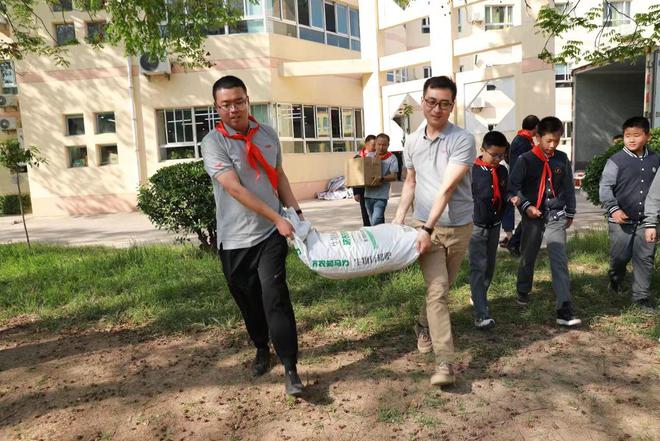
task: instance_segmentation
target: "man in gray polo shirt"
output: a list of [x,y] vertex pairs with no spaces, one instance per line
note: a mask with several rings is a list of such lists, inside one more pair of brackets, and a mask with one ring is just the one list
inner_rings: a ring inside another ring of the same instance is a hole
[[403,223],[406,214],[414,200],[414,222],[418,230],[417,247],[420,252],[419,262],[427,288],[426,301],[421,310],[416,328],[419,352],[435,351],[436,367],[430,383],[439,386],[453,383],[455,378],[452,366],[454,351],[448,304],[449,287],[454,283],[467,249],[472,231],[473,203],[471,189],[471,168],[476,156],[475,140],[471,134],[448,121],[455,102],[457,90],[454,82],[449,77],[441,76],[430,78],[424,83],[422,105],[427,124],[407,137],[404,149],[404,161],[408,171],[394,223]]
[[287,287],[285,262],[288,250],[286,238],[293,235],[293,226],[282,217],[283,205],[293,208],[302,215],[282,166],[282,153],[276,132],[270,127],[259,124],[249,113],[249,99],[245,84],[236,76],[224,76],[213,85],[214,104],[221,121],[202,141],[201,148],[205,169],[212,179],[217,212],[218,248],[223,271],[230,291],[241,312],[249,335],[257,350],[252,366],[252,375],[256,377],[265,374],[270,366],[269,336],[285,370],[285,392],[290,395],[301,395],[303,386],[296,369],[298,346],[295,318]]

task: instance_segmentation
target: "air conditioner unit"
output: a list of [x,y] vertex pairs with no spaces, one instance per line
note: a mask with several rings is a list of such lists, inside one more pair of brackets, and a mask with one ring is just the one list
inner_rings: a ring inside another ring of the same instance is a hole
[[484,22],[484,9],[482,8],[476,8],[472,11],[471,15],[471,19],[470,20],[472,24],[479,24]]
[[0,95],[0,107],[16,107],[17,105],[17,97],[14,95]]
[[15,130],[17,126],[17,119],[14,117],[2,117],[4,118],[0,118],[0,130],[4,131]]
[[169,75],[171,72],[171,67],[168,57],[161,58],[155,57],[151,55],[147,54],[142,54],[139,58],[140,73],[147,75]]

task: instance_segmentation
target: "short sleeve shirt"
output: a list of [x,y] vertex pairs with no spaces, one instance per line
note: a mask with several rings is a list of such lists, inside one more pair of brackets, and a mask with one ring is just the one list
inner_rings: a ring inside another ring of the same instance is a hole
[[[232,171],[236,173],[241,184],[278,213],[282,213],[282,205],[264,170],[257,164],[259,173],[248,163],[246,142],[225,137],[214,129],[202,139],[201,150],[205,169],[212,179],[218,229],[217,246],[227,250],[252,247],[265,239],[276,229],[272,222],[244,206],[230,195],[220,184],[217,179],[219,175]],[[281,166],[282,160],[281,148],[275,130],[268,126],[261,125],[252,140],[258,147],[266,160],[273,167]],[[231,135],[238,133],[230,127],[226,126],[227,132]],[[256,124],[250,120],[250,128]]]
[[[389,199],[390,189],[390,182],[384,182],[383,184],[373,187],[365,187],[365,191],[364,195],[366,198],[379,199]],[[394,173],[398,173],[398,163],[395,155],[392,155],[388,158],[381,161],[381,176],[385,176]]]
[[[474,136],[465,130],[448,122],[445,128],[435,139],[431,139],[426,136],[426,126],[422,127],[407,137],[404,149],[404,162],[406,167],[415,170],[416,182],[414,198],[414,218],[421,221],[427,221],[436,197],[441,187],[448,164],[457,164],[471,168],[477,155]],[[447,227],[465,225],[473,221],[473,202],[471,190],[471,173],[467,172],[454,192],[437,225]]]

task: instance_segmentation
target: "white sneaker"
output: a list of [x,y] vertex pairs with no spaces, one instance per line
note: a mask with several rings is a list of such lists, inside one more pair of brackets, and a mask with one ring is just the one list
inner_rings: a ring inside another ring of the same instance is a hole
[[494,319],[490,318],[485,318],[487,319],[476,319],[474,323],[476,328],[479,329],[487,329],[491,328],[495,326],[495,322]]

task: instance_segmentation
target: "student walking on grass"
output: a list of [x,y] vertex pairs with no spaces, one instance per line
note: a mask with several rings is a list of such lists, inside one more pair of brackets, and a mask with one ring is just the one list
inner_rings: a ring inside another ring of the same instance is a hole
[[419,263],[427,289],[425,303],[421,309],[415,329],[418,337],[417,344],[420,352],[434,352],[436,361],[435,371],[431,378],[431,384],[440,386],[454,383],[455,379],[452,363],[455,357],[448,304],[449,287],[454,283],[464,257],[472,230],[473,204],[471,186],[471,171],[476,155],[474,136],[448,121],[454,106],[457,91],[456,84],[447,76],[431,77],[424,83],[422,103],[426,124],[407,137],[404,149],[404,159],[407,172],[400,203],[393,223],[402,224],[410,207],[414,203],[414,226],[418,227],[417,248],[420,252]]
[[[618,292],[622,290],[627,264],[632,260],[633,273],[632,300],[635,304],[648,311],[654,311],[650,288],[656,247],[655,240],[646,241],[646,230],[655,231],[658,212],[654,197],[649,191],[660,164],[660,157],[646,147],[650,137],[650,123],[645,117],[633,117],[623,123],[623,148],[608,159],[601,177],[599,189],[599,197],[608,214],[608,225],[610,244],[609,286],[611,291]],[[645,204],[646,197],[650,198],[649,211],[647,215]]]
[[370,225],[373,226],[384,223],[384,216],[390,193],[390,182],[397,180],[398,166],[397,158],[392,153],[388,151],[390,139],[387,134],[382,133],[376,136],[376,147],[375,156],[381,160],[381,180],[379,185],[366,187],[364,192],[365,204],[369,217]]
[[214,84],[212,91],[215,107],[221,119],[214,130],[203,138],[201,148],[205,169],[212,179],[217,215],[219,256],[229,289],[241,312],[249,335],[257,350],[250,370],[254,378],[264,374],[270,369],[270,339],[285,369],[285,392],[295,396],[302,394],[303,386],[296,369],[298,349],[296,323],[287,285],[285,261],[288,251],[286,237],[291,237],[294,231],[292,225],[282,217],[283,205],[294,208],[298,214],[302,214],[282,167],[282,152],[275,129],[258,123],[249,113],[249,99],[245,84],[236,76],[224,76]]
[[499,163],[507,156],[509,144],[504,135],[496,131],[490,131],[484,136],[481,148],[481,155],[476,159],[472,169],[472,194],[474,201],[474,223],[468,251],[470,271],[470,279],[471,298],[475,312],[475,328],[480,329],[487,329],[495,326],[495,321],[490,315],[488,307],[487,295],[494,273],[500,231],[507,201],[508,175],[507,168]]
[[529,295],[532,289],[535,263],[544,235],[546,240],[551,269],[552,287],[556,297],[556,321],[558,325],[571,327],[580,325],[582,321],[574,316],[570,296],[570,283],[566,250],[566,229],[571,226],[576,210],[576,202],[571,165],[566,154],[556,149],[564,132],[562,123],[557,117],[545,117],[538,124],[539,145],[535,145],[531,151],[522,154],[517,160],[510,177],[509,197],[520,208],[522,219],[522,231],[521,254],[517,277],[517,302],[525,307],[529,302]]

